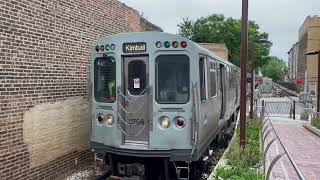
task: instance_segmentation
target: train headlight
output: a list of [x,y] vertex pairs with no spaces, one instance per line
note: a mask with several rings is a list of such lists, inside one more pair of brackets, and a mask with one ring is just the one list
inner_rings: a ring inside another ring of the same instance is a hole
[[97,120],[98,124],[103,124],[105,121],[105,116],[104,118],[103,114],[98,114],[97,116]]
[[111,126],[114,122],[113,116],[110,114],[105,117],[105,121],[108,126]]
[[161,127],[166,129],[167,128],[170,126],[170,119],[168,117],[164,116],[160,118],[160,123]]
[[185,119],[182,117],[179,116],[175,118],[175,121],[176,127],[180,129],[184,127],[186,123]]

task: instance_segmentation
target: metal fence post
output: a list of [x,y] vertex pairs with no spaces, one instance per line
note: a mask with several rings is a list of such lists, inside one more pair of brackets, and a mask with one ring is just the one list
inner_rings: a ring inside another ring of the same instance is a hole
[[290,108],[289,117],[291,120],[293,112],[292,103],[290,103]]
[[265,102],[266,101],[262,100],[262,104],[261,115],[262,119],[264,115],[265,106]]
[[295,121],[295,111],[296,113],[295,108],[295,101],[293,101],[293,118]]

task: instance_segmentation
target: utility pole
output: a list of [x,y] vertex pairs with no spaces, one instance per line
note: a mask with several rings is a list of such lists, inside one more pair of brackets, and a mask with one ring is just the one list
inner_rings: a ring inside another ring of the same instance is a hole
[[318,78],[317,76],[318,81],[317,86],[317,117],[319,116],[320,104],[320,50],[316,53],[318,53]]
[[240,146],[244,147],[245,146],[246,128],[246,61],[247,57],[248,37],[248,0],[242,0],[242,16],[241,25],[242,29],[241,34],[241,81],[240,105]]
[[306,52],[305,54],[306,56],[310,55],[314,55],[318,54],[318,72],[317,83],[318,81],[317,86],[317,117],[319,117],[320,103],[320,50],[316,51]]

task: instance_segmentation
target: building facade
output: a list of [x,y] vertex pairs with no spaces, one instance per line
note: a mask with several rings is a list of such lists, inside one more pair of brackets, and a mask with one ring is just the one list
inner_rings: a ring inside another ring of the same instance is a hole
[[[311,51],[319,50],[320,48],[320,17],[318,16],[308,16],[304,22],[303,23],[299,30],[299,52],[298,57],[300,61],[304,62],[305,66],[302,66],[303,70],[300,71],[306,70],[308,92],[311,92],[312,95],[316,95],[317,90],[316,89],[317,85],[318,63],[318,58],[316,55],[312,56],[305,56],[305,53]],[[301,73],[302,77],[305,75]],[[299,68],[298,71],[299,73]]]
[[[12,0],[0,3],[0,180],[22,179],[26,180],[43,179],[57,179],[64,174],[72,171],[81,165],[92,161],[92,154],[89,149],[90,133],[90,116],[87,83],[88,66],[94,42],[102,37],[116,33],[125,32],[137,32],[145,29],[162,30],[154,26],[150,27],[146,20],[142,20],[137,11],[116,0],[98,0],[92,1],[76,0],[72,1],[66,0],[53,1],[49,0],[35,0],[31,1],[19,0]],[[142,21],[145,23],[141,26]]]
[[[298,64],[299,62],[301,67],[301,61],[298,61],[298,56],[299,46],[299,42],[295,43],[288,53],[288,79],[289,83],[296,83],[297,79],[302,79],[301,74],[303,72],[298,72]],[[300,71],[304,68],[300,68],[299,68]]]
[[146,18],[141,17],[140,20],[140,31],[156,31],[163,32],[162,28],[161,28],[158,26],[152,23],[145,19]]
[[231,59],[231,55],[230,57],[229,51],[227,47],[224,43],[200,43],[198,44],[205,48],[215,53],[220,57],[225,58],[223,59],[230,61]]
[[305,52],[319,50],[320,48],[320,16],[308,16],[303,23],[299,29],[298,42],[294,44],[292,48],[288,51],[288,79],[289,83],[297,85],[298,78],[302,84],[298,85],[301,90],[304,90],[306,86],[308,92],[315,96],[316,91],[316,87],[318,67],[317,56],[305,56]]

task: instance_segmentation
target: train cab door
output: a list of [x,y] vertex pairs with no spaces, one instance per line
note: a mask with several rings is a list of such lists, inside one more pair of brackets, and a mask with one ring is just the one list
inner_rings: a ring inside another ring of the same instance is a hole
[[123,117],[124,143],[128,145],[128,144],[141,145],[147,145],[149,137],[149,122],[148,114],[149,116],[148,97],[149,92],[148,85],[148,76],[149,72],[148,65],[148,56],[138,56],[136,57],[124,57],[122,70],[123,70],[123,90],[124,94],[123,103],[122,111]]
[[226,76],[225,78],[226,72],[226,67],[222,64],[220,64],[219,67],[219,76],[220,88],[221,104],[221,108],[222,106],[221,110],[220,119],[223,119],[226,111]]

